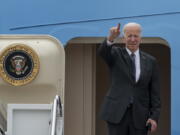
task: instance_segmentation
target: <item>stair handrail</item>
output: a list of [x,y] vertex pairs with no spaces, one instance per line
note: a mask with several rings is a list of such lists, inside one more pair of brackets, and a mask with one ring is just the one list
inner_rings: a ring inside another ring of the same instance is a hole
[[59,95],[56,95],[54,99],[52,112],[52,116],[51,129],[51,135],[56,135],[56,118],[58,117],[62,117],[62,109],[61,100]]

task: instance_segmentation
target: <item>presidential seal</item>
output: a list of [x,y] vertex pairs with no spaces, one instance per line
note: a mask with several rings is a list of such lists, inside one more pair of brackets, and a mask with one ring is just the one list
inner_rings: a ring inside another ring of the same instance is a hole
[[12,85],[17,86],[19,86],[27,84],[34,80],[37,75],[38,74],[40,65],[38,56],[34,50],[30,47],[26,45],[22,44],[12,44],[3,51],[0,56],[0,75],[4,80]]

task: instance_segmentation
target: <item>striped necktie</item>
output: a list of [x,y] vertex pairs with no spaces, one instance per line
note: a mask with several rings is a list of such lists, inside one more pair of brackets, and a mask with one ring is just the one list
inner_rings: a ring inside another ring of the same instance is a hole
[[136,55],[134,53],[130,53],[132,54],[129,56],[131,56],[132,64],[132,72],[134,81],[136,82],[136,70],[135,59]]

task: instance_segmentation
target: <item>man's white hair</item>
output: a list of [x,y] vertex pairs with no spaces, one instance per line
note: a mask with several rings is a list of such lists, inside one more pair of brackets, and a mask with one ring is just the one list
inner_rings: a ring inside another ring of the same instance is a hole
[[127,28],[128,27],[136,26],[139,27],[140,33],[142,32],[142,28],[141,25],[135,22],[131,22],[126,24],[125,24],[123,28],[123,34],[124,36]]

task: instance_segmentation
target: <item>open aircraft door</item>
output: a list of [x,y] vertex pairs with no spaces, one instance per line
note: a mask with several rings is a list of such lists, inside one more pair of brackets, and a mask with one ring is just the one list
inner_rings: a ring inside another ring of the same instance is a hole
[[64,48],[60,42],[56,39],[50,36],[46,35],[0,35],[0,102],[0,134],[4,134],[3,131],[7,131],[6,134],[9,135],[54,135],[56,131],[54,129],[57,123],[57,117],[61,117],[61,125],[63,118],[62,113],[61,100],[63,104],[64,92],[64,84],[65,62],[65,57]]

